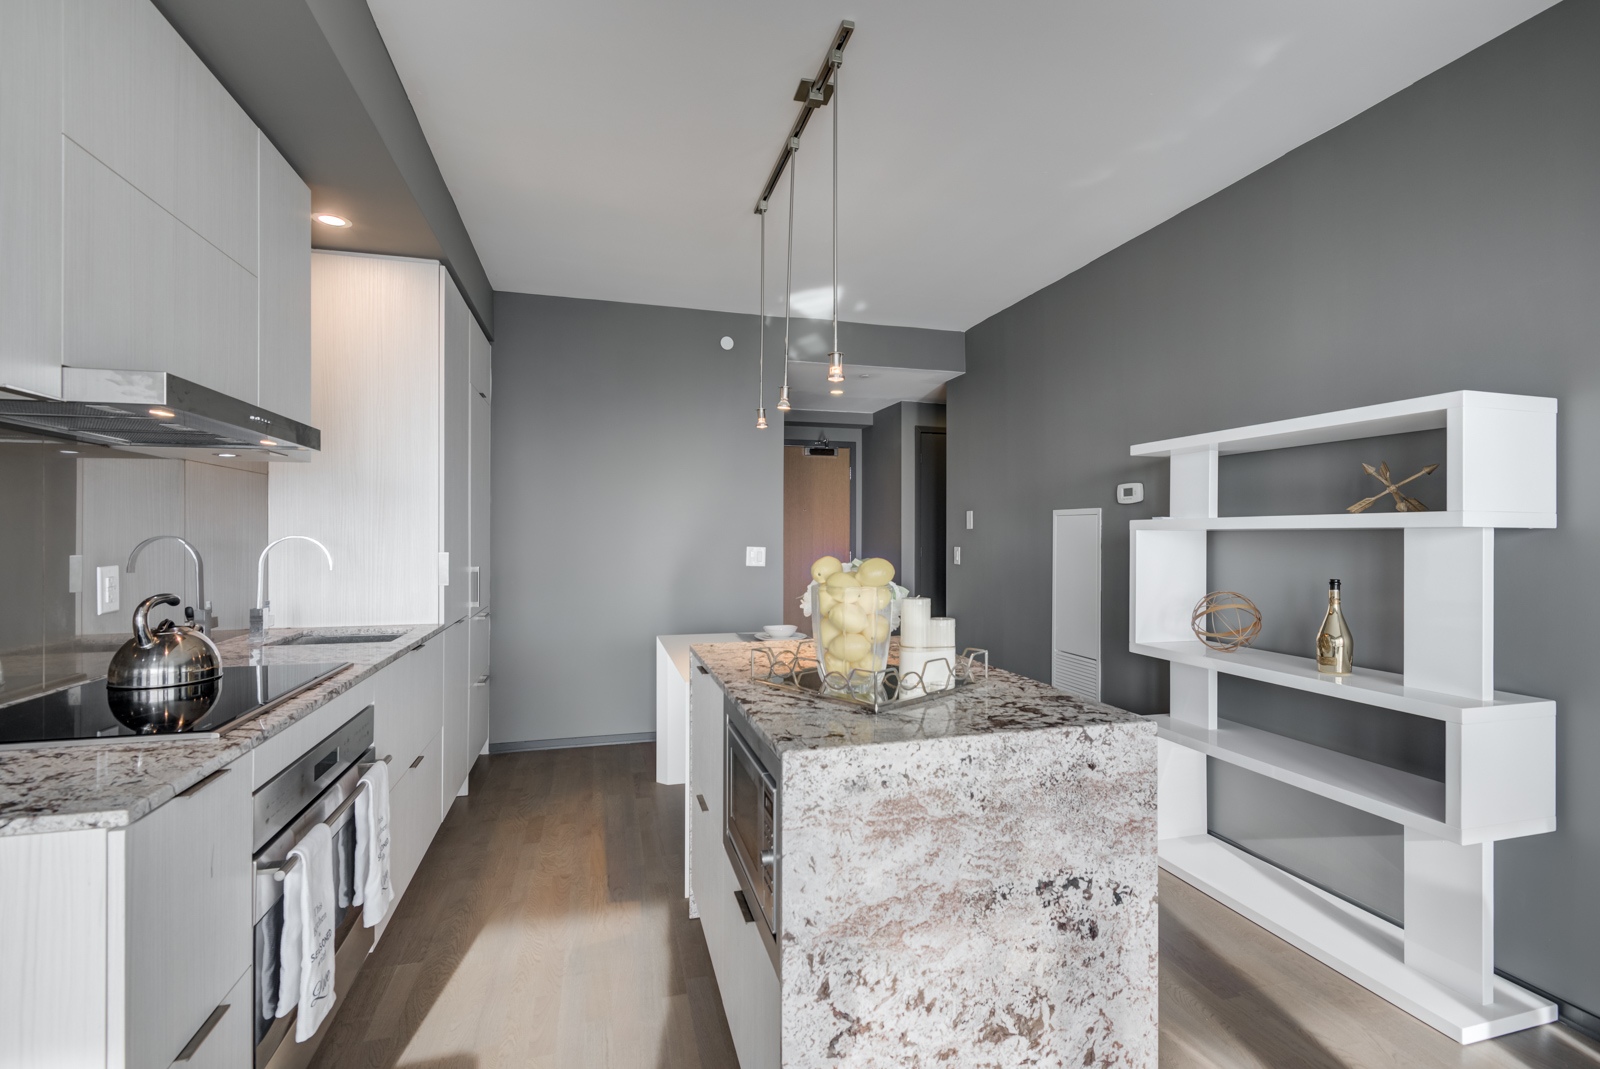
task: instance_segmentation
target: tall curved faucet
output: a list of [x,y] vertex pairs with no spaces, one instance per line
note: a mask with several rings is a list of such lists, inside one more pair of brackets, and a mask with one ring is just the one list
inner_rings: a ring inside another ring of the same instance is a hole
[[256,606],[250,612],[250,641],[259,643],[265,638],[266,628],[266,613],[271,603],[267,600],[268,555],[274,547],[286,541],[298,539],[311,542],[323,551],[331,572],[334,567],[331,553],[324,544],[311,536],[299,535],[288,535],[269,543],[261,553],[258,563],[258,588]]
[[143,540],[131,551],[125,570],[129,574],[135,574],[136,561],[144,549],[155,542],[168,539],[177,541],[184,547],[195,566],[197,587],[196,592],[196,600],[200,609],[199,618],[195,626],[204,633],[210,633],[216,626],[216,619],[212,612],[212,604],[206,597],[204,567],[201,555],[189,541],[179,535],[157,535]]

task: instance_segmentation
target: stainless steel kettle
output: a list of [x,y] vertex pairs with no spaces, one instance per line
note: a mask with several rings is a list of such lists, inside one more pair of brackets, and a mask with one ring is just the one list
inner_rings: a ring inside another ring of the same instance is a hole
[[222,675],[220,652],[214,642],[196,627],[164,621],[153,631],[149,628],[148,614],[155,605],[180,605],[182,600],[174,594],[159,594],[142,600],[133,614],[134,637],[125,643],[113,657],[107,671],[107,688],[124,690],[139,690],[182,686],[217,679]]

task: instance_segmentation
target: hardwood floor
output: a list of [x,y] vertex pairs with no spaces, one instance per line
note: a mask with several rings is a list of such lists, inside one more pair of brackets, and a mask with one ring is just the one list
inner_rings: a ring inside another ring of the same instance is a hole
[[736,1069],[737,1062],[698,920],[690,920],[683,896],[683,788],[656,785],[654,747],[648,744],[494,755],[477,762],[467,797],[456,799],[380,943],[371,955],[312,1064],[317,1069],[404,1066],[413,1069],[636,1067],[640,1069]]
[[[468,797],[456,800],[390,925],[339,1012],[312,1066],[327,1069],[362,1066],[416,1069],[488,1069],[494,1067],[661,1069],[735,1069],[737,1063],[701,932],[682,897],[682,789],[654,783],[654,749],[649,744],[497,755],[478,761]],[[1558,1024],[1463,1048],[1180,881],[1161,875],[1161,1066],[1165,1069],[1517,1069],[1600,1068],[1600,1046]]]

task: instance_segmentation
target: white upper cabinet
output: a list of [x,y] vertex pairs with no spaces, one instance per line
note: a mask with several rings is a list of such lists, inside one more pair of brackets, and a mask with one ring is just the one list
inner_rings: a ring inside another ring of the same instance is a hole
[[258,363],[259,403],[263,408],[314,426],[311,410],[310,310],[311,264],[311,191],[266,137],[258,133],[260,264],[259,270],[260,320]]
[[309,305],[310,197],[306,186],[149,0],[5,0],[0,5],[0,250],[0,386],[59,397],[62,365],[169,372],[306,422],[310,411]]
[[66,136],[245,270],[255,273],[257,262],[257,130],[243,111],[149,0],[69,0],[64,9],[62,131]]
[[61,0],[5,0],[0,3],[0,251],[0,384],[54,397],[60,395],[61,331],[61,227],[60,60]]
[[492,348],[485,334],[474,318],[470,326],[470,346],[471,382],[473,390],[487,399],[492,397]]
[[470,503],[470,526],[472,595],[468,606],[474,611],[488,611],[490,604],[490,483],[492,368],[490,343],[474,318],[470,323],[471,410]]

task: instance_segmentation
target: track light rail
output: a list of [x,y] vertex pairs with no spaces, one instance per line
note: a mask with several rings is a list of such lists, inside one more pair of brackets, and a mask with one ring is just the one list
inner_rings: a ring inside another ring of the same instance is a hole
[[838,67],[842,65],[843,51],[853,34],[855,23],[850,20],[842,20],[816,76],[808,82],[802,81],[795,97],[803,105],[788,135],[773,169],[762,190],[754,210],[758,214],[762,212],[794,154],[794,148],[805,129],[813,112],[831,101],[832,91],[829,83]]

